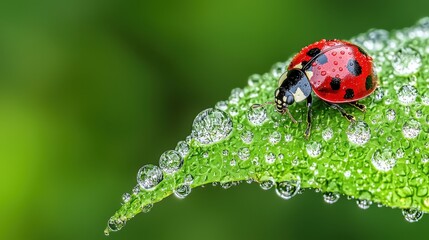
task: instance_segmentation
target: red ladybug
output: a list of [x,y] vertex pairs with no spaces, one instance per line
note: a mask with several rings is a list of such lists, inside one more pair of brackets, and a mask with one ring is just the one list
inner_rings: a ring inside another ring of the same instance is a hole
[[310,134],[311,124],[311,113],[312,99],[311,92],[340,112],[345,117],[350,121],[355,121],[355,118],[338,105],[340,103],[347,103],[357,108],[362,111],[365,111],[365,106],[361,104],[357,103],[357,101],[373,93],[377,85],[377,77],[374,71],[371,57],[360,47],[352,43],[340,40],[326,40],[324,39],[305,47],[295,56],[288,67],[288,71],[283,74],[279,80],[279,86],[275,93],[275,104],[278,112],[282,114],[288,113],[292,121],[296,123],[296,121],[288,111],[288,106],[296,102],[307,101],[307,128],[304,135],[308,138]]

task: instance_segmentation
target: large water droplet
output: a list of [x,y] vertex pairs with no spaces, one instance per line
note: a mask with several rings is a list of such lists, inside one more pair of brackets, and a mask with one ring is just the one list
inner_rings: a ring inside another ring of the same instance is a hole
[[362,199],[358,199],[356,202],[359,208],[363,209],[367,209],[371,206],[372,202],[370,200]]
[[309,156],[313,157],[317,157],[321,154],[322,150],[321,148],[322,148],[321,144],[317,142],[313,142],[306,145],[306,150]]
[[147,164],[139,169],[137,176],[137,181],[141,187],[147,190],[151,189],[158,185],[163,179],[163,174],[161,170],[158,166]]
[[357,121],[355,122],[350,124],[346,132],[348,139],[350,142],[358,145],[362,145],[368,142],[371,136],[371,132],[369,127],[368,124],[362,121]]
[[185,184],[178,186],[174,191],[175,196],[181,199],[185,198],[187,196],[191,193],[191,187],[189,185]]
[[372,157],[372,163],[375,168],[380,171],[386,172],[392,169],[396,164],[396,159],[393,151],[389,148],[383,148],[375,151]]
[[329,204],[332,204],[338,201],[340,197],[340,195],[341,194],[337,193],[328,192],[323,194],[324,201]]
[[164,152],[161,156],[159,162],[160,167],[165,173],[170,174],[176,173],[183,165],[184,161],[180,154],[176,151],[172,150],[171,150]]
[[237,154],[240,159],[243,160],[248,160],[250,156],[250,152],[249,148],[245,147],[239,149]]
[[122,221],[118,219],[113,219],[113,217],[109,219],[108,223],[108,227],[109,231],[115,232],[118,231],[124,227],[126,223],[125,221]]
[[243,132],[240,137],[241,137],[241,138],[244,143],[249,144],[253,141],[253,136],[254,136],[253,132],[252,132],[248,130],[244,132]]
[[275,182],[274,181],[270,179],[270,180],[263,181],[260,183],[260,187],[264,190],[268,190],[272,188]]
[[210,144],[218,142],[226,138],[231,132],[233,128],[233,124],[229,116],[224,112],[220,110],[210,108],[212,109],[207,109],[198,114],[193,123],[192,127],[195,140],[202,144]]
[[265,108],[263,107],[259,107],[261,108],[250,108],[250,109],[247,114],[247,119],[248,117],[249,122],[257,126],[261,125],[266,121],[267,117],[267,113]]
[[285,181],[278,183],[277,182],[276,191],[277,195],[284,199],[288,200],[289,199],[293,197],[299,192],[301,187],[300,183],[300,179],[299,177],[295,180]]
[[394,55],[391,62],[395,74],[401,76],[407,76],[418,72],[422,64],[421,56],[419,52],[416,50],[412,48],[408,47],[404,47],[400,49],[394,54]]
[[411,139],[416,138],[419,134],[421,130],[420,123],[417,121],[413,119],[410,120],[405,122],[402,129],[402,132],[405,138]]
[[187,156],[189,152],[189,148],[188,144],[184,141],[179,141],[175,149],[181,156],[183,158]]
[[399,102],[404,105],[409,105],[415,102],[417,96],[417,92],[416,88],[410,85],[403,85],[399,90],[397,94]]
[[406,221],[411,222],[416,222],[420,220],[423,216],[423,212],[417,209],[404,209],[403,208],[402,213]]

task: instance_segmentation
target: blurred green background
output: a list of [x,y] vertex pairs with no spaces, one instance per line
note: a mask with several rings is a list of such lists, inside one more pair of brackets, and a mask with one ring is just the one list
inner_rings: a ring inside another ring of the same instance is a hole
[[[429,1],[251,1],[205,1],[193,0],[171,1],[129,1],[85,0],[65,1],[42,0],[38,1],[0,1],[0,203],[0,239],[104,239],[103,230],[109,217],[120,207],[121,195],[136,184],[135,176],[140,166],[147,163],[156,163],[162,152],[172,148],[189,134],[193,118],[201,111],[228,97],[232,88],[246,86],[249,74],[266,72],[276,61],[283,61],[306,45],[322,38],[348,39],[371,28],[395,29],[412,25],[420,18],[429,14]],[[321,194],[308,191],[289,201],[282,201],[273,191],[265,192],[256,185],[243,184],[228,190],[210,186],[196,189],[184,201],[171,197],[156,205],[150,213],[139,215],[121,231],[111,235],[110,239],[335,239],[398,239],[424,237],[429,225],[427,216],[417,223],[409,224],[403,218],[400,211],[373,206],[368,210],[360,210],[354,202],[343,199],[333,205],[324,204]]]

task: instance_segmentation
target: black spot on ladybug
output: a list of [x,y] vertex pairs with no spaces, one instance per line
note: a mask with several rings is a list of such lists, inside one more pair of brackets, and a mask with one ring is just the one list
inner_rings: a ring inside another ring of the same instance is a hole
[[354,93],[353,89],[346,89],[346,94],[344,95],[344,99],[352,99],[354,97]]
[[318,48],[313,48],[309,50],[306,54],[311,57],[314,57],[320,53],[322,51]]
[[332,78],[330,84],[332,90],[339,90],[340,88],[340,84],[341,80],[342,79],[338,78],[334,77],[336,78]]
[[363,55],[368,56],[367,52],[360,47],[358,45],[357,47],[360,53],[361,52]]
[[307,65],[308,61],[302,61],[301,64],[303,68]]
[[362,69],[358,62],[354,59],[350,59],[347,64],[347,68],[350,73],[355,76],[359,76],[362,72]]
[[373,88],[373,79],[371,75],[369,75],[369,77],[368,75],[366,79],[365,86],[366,90],[369,90]]
[[321,65],[322,65],[328,62],[328,60],[325,54],[322,54],[318,56],[316,62]]

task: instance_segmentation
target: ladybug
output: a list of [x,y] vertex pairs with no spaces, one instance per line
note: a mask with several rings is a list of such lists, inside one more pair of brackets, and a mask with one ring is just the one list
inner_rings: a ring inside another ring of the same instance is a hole
[[[354,122],[355,118],[344,110],[339,104],[346,103],[355,107],[365,113],[366,107],[356,101],[364,98],[373,93],[377,86],[377,76],[374,70],[372,59],[363,49],[352,43],[341,40],[322,40],[304,47],[292,60],[285,73],[280,76],[278,88],[275,91],[275,101],[266,104],[274,104],[278,112],[282,114],[287,113],[293,122],[298,123],[288,111],[288,106],[296,102],[300,102],[306,100],[307,110],[307,127],[304,134],[307,139],[310,135],[311,123],[312,92],[318,97],[332,107],[336,109],[350,122]],[[264,106],[257,104],[253,107],[257,107]]]

